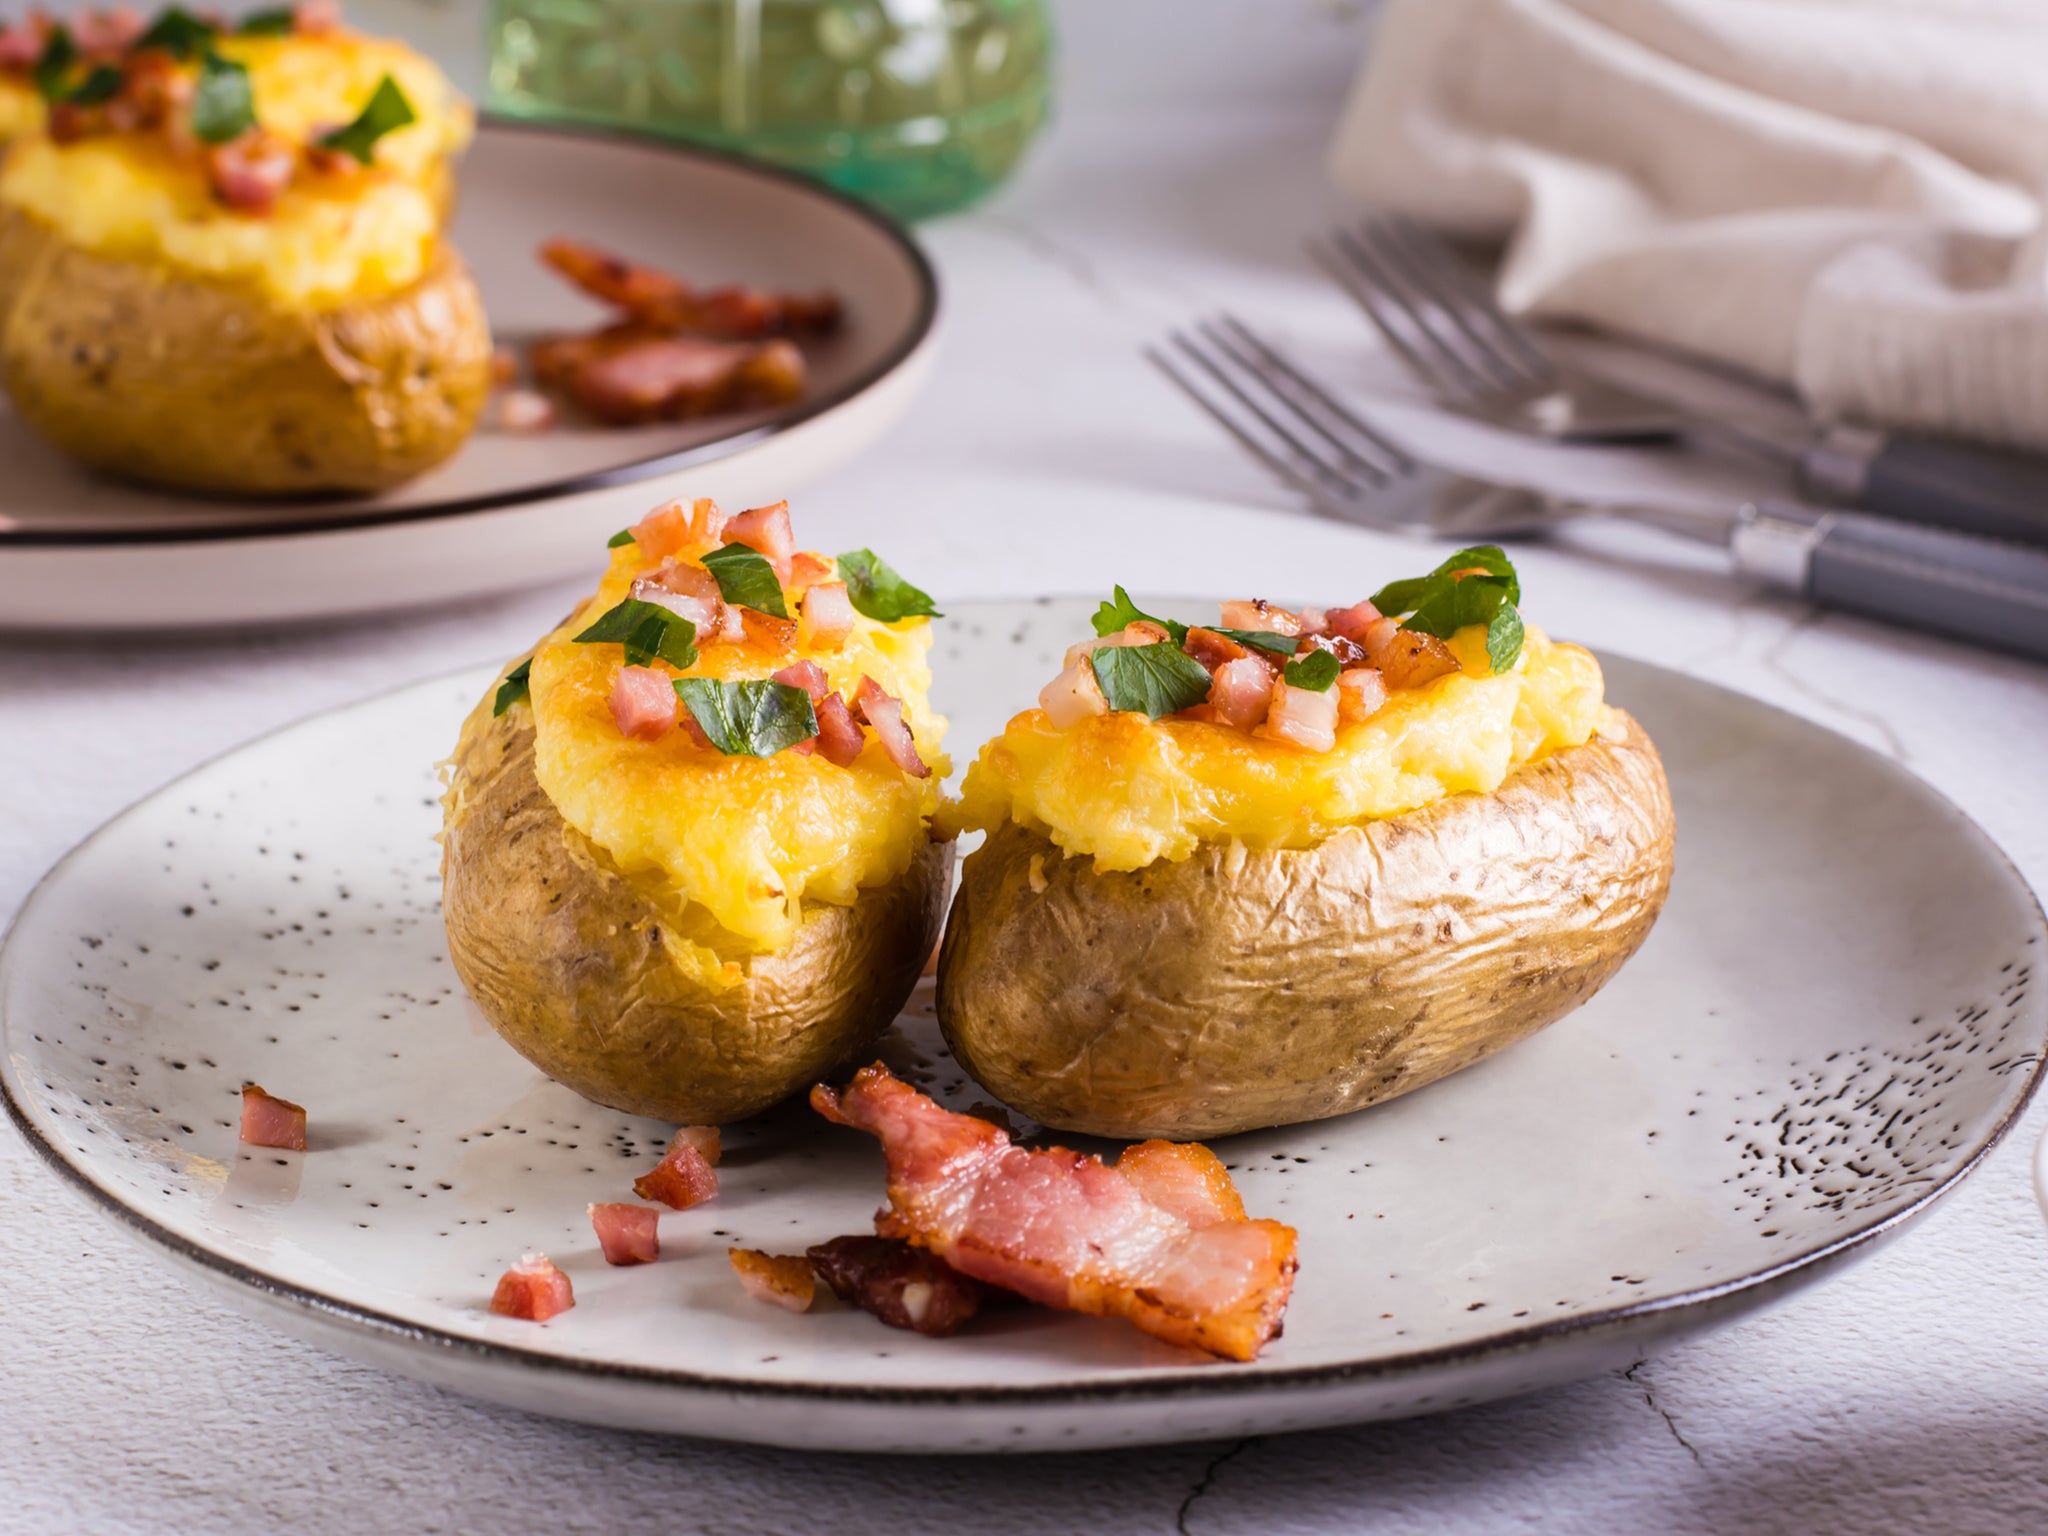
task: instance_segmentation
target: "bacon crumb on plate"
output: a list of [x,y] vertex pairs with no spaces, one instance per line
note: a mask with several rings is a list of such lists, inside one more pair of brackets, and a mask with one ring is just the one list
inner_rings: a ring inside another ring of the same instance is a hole
[[949,1112],[878,1065],[864,1069],[843,1092],[814,1087],[811,1104],[829,1119],[875,1134],[888,1160],[888,1203],[877,1219],[877,1231],[934,1253],[963,1274],[1053,1307],[1125,1319],[1158,1338],[1232,1359],[1249,1361],[1279,1330],[1296,1269],[1297,1234],[1284,1224],[1230,1214],[1234,1191],[1199,1150],[1173,1154],[1186,1168],[1161,1170],[1162,1152],[1142,1153],[1130,1173],[1065,1148],[1020,1148],[999,1128],[971,1116]]
[[678,1130],[662,1160],[649,1172],[634,1181],[633,1189],[642,1199],[655,1201],[678,1210],[687,1210],[717,1196],[718,1180],[714,1166],[719,1156],[718,1131],[712,1127],[684,1127]]
[[568,1278],[545,1253],[533,1252],[525,1255],[499,1278],[488,1309],[495,1315],[538,1322],[544,1322],[575,1305],[572,1285]]
[[901,1239],[864,1235],[843,1236],[807,1249],[808,1261],[838,1297],[867,1311],[889,1325],[939,1337],[954,1333],[977,1313],[983,1300],[983,1287],[934,1254]]
[[729,1260],[742,1286],[751,1296],[793,1312],[808,1312],[816,1299],[816,1278],[809,1258],[796,1255],[772,1255],[756,1250],[735,1247],[728,1251]]
[[241,1088],[242,1105],[239,1138],[242,1143],[279,1149],[302,1151],[307,1149],[306,1131],[307,1113],[302,1106],[272,1095],[251,1082]]
[[654,1208],[628,1203],[595,1203],[586,1207],[607,1264],[626,1266],[652,1262],[659,1257],[658,1213]]

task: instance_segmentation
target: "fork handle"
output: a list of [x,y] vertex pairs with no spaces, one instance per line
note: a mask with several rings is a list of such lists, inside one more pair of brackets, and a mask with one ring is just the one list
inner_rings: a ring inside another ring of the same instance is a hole
[[1800,458],[1803,487],[1825,501],[1862,508],[1877,515],[1992,538],[2048,547],[2048,458],[1909,433],[1884,433],[1861,428],[1839,427],[1826,430]]
[[1744,508],[1730,541],[1738,565],[1745,571],[1831,607],[2048,662],[2048,551],[1855,512],[1824,512],[1789,504]]

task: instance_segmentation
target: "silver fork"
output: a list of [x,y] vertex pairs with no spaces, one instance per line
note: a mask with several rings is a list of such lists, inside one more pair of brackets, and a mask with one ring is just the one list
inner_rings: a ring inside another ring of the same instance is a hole
[[1636,521],[1728,548],[1738,571],[1827,605],[2048,661],[2048,551],[1858,513],[1766,504],[1653,506],[1560,498],[1522,486],[1480,480],[1429,463],[1384,435],[1357,411],[1237,318],[1223,314],[1143,349],[1146,357],[1264,467],[1322,514],[1376,529],[1464,542],[1541,535],[1572,519],[1597,515]]
[[1524,327],[1506,315],[1464,264],[1435,237],[1404,218],[1371,215],[1351,229],[1334,229],[1325,240],[1308,242],[1310,253],[1363,309],[1403,360],[1440,401],[1463,413],[1506,428],[1563,441],[1600,442],[1667,440],[1678,436],[1690,423],[1667,403],[1559,366]]

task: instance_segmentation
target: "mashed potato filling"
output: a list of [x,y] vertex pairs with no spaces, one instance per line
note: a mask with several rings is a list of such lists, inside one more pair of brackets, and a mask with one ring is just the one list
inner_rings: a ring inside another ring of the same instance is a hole
[[298,142],[352,121],[387,72],[399,83],[419,120],[380,139],[374,166],[360,176],[294,183],[269,213],[252,217],[220,206],[195,160],[173,155],[159,136],[105,134],[62,145],[38,135],[16,145],[0,172],[0,198],[94,254],[152,262],[222,280],[252,280],[283,307],[321,309],[403,288],[420,279],[431,263],[446,194],[447,159],[469,141],[473,113],[433,63],[396,41],[342,34],[322,37],[223,37],[219,52],[246,64],[261,126]]
[[607,702],[621,658],[616,644],[577,644],[571,638],[626,595],[643,562],[631,544],[620,547],[598,592],[534,651],[529,686],[536,723],[535,777],[566,822],[593,842],[619,873],[672,915],[678,928],[670,950],[679,963],[716,967],[729,950],[757,953],[779,951],[796,935],[805,901],[842,906],[904,874],[924,842],[948,765],[938,753],[945,722],[930,710],[929,621],[915,618],[885,625],[862,616],[841,650],[773,653],[749,645],[705,644],[692,668],[671,674],[732,679],[766,676],[804,655],[818,663],[842,695],[851,698],[863,673],[904,702],[906,720],[933,776],[915,781],[896,768],[873,738],[850,768],[788,749],[768,758],[719,756],[678,730],[652,743],[623,737]]
[[1590,652],[1550,641],[1533,627],[1513,668],[1497,676],[1489,673],[1482,630],[1474,627],[1451,641],[1463,669],[1411,690],[1395,691],[1371,719],[1339,727],[1334,751],[1310,752],[1218,724],[1111,711],[1059,731],[1036,708],[1018,714],[968,769],[954,822],[956,830],[990,830],[1009,819],[1042,832],[1070,855],[1091,855],[1100,871],[1131,871],[1161,859],[1182,861],[1202,843],[1237,841],[1252,849],[1309,848],[1344,827],[1400,815],[1455,793],[1494,791],[1516,766],[1586,742],[1606,720],[1601,671]]

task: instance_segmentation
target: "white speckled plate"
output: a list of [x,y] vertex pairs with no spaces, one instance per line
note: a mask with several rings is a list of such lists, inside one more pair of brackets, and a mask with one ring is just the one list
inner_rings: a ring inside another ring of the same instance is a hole
[[[438,914],[434,764],[486,677],[440,679],[303,723],[202,768],[119,817],[66,859],[29,900],[0,959],[0,1082],[17,1125],[67,1180],[133,1233],[263,1319],[347,1353],[481,1397],[593,1421],[785,1444],[895,1450],[1074,1447],[1219,1436],[1445,1408],[1625,1363],[1661,1341],[1726,1320],[1871,1249],[1964,1175],[2010,1125],[2033,1087],[2048,1030],[2041,909],[1999,851],[1955,808],[1902,769],[1826,731],[1726,691],[1637,663],[1610,661],[1610,689],[1660,741],[1679,811],[1679,866],[1667,912],[1643,951],[1594,1002],[1531,1041],[1432,1088],[1351,1118],[1220,1141],[1251,1209],[1300,1228],[1302,1268],[1285,1335],[1251,1366],[1205,1362],[1109,1323],[1024,1309],[998,1312],[949,1341],[896,1332],[851,1309],[795,1317],[745,1298],[723,1257],[729,1242],[786,1251],[865,1226],[881,1190],[873,1145],[794,1106],[734,1131],[716,1203],[663,1217],[661,1263],[612,1271],[597,1256],[584,1205],[621,1197],[664,1142],[667,1128],[590,1105],[544,1079],[479,1025],[447,964]],[[961,759],[1044,679],[1088,604],[958,604],[944,623],[936,667]],[[544,1327],[486,1315],[493,1277],[527,1248],[550,1251],[574,1277],[579,1305]],[[314,1149],[298,1155],[238,1148],[235,1092],[245,1078],[309,1105]],[[978,1097],[938,1049],[922,993],[887,1050],[957,1102]]]

